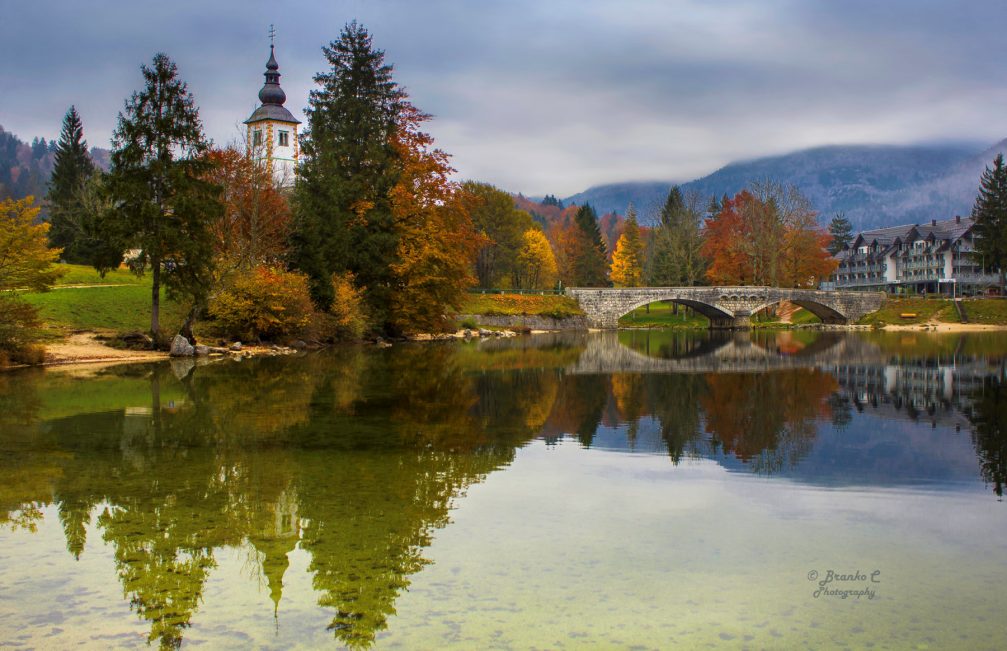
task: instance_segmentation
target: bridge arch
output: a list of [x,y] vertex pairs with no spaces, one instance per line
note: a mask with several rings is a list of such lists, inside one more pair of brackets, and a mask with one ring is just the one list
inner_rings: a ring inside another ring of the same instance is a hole
[[729,319],[734,317],[733,313],[727,311],[716,305],[712,305],[704,302],[669,294],[669,296],[662,298],[655,298],[631,303],[624,307],[620,306],[618,310],[617,320],[639,308],[657,302],[673,302],[690,308],[701,314],[711,320],[718,319]]
[[832,307],[821,302],[804,298],[799,298],[782,296],[761,304],[751,310],[753,315],[767,308],[778,304],[784,301],[787,301],[807,310],[813,314],[826,324],[841,324],[847,322],[847,317]]

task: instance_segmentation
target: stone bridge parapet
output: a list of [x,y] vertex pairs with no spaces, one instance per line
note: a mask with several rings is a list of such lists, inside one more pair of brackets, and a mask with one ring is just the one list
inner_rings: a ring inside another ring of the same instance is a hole
[[734,287],[656,287],[634,288],[566,288],[566,294],[576,299],[587,317],[590,327],[602,329],[617,328],[620,317],[641,306],[658,301],[673,301],[692,308],[710,319],[711,328],[746,329],[751,327],[750,316],[769,306],[787,300],[809,310],[827,324],[848,324],[881,307],[886,299],[883,292],[825,291],[820,290],[738,286]]

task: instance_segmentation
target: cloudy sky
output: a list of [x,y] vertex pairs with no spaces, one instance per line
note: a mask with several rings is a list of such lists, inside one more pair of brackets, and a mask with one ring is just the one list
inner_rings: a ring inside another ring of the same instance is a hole
[[106,147],[125,97],[141,85],[139,66],[161,50],[175,59],[199,106],[209,136],[220,144],[238,138],[240,122],[254,110],[268,51],[267,26],[277,25],[277,54],[290,110],[301,117],[313,74],[324,68],[320,46],[336,38],[345,23],[355,18],[369,29],[416,105],[435,116],[429,129],[464,178],[485,180],[516,193],[569,195],[596,184],[628,180],[691,180],[731,161],[826,144],[961,141],[990,144],[1007,136],[1006,3],[1001,0],[714,0],[320,0],[316,2],[233,0],[192,2],[0,0],[3,36],[0,45],[0,125],[24,139],[57,136],[62,116],[72,102],[81,111],[89,143]]

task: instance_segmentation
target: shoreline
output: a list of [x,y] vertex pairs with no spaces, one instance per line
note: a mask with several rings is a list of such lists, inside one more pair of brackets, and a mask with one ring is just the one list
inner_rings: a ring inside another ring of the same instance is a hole
[[[58,343],[46,345],[46,359],[41,365],[17,365],[0,368],[0,371],[31,368],[40,368],[54,371],[85,368],[93,369],[128,363],[150,363],[167,361],[173,359],[167,352],[120,349],[105,345],[93,331],[69,335],[65,340]],[[921,324],[887,324],[879,329],[866,325],[849,325],[781,327],[754,328],[750,331],[764,330],[769,331],[817,330],[846,331],[850,332],[877,331],[957,334],[962,333],[1007,331],[1007,325],[993,324],[925,323]],[[221,359],[268,356],[297,353],[297,349],[282,347],[247,345],[241,351],[232,355],[213,354],[207,359]],[[639,330],[666,329],[680,331],[708,330],[705,328],[666,328],[656,327],[620,327],[619,330]],[[418,342],[460,338],[453,333],[445,337],[421,336],[410,337],[410,341]],[[557,330],[531,329],[528,334],[550,334]],[[585,332],[600,332],[594,328],[587,328]]]

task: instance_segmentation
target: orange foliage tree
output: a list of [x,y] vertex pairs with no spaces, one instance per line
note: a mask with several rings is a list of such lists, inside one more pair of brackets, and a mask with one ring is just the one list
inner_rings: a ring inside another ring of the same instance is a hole
[[472,270],[477,252],[487,241],[474,229],[470,213],[474,199],[448,178],[452,171],[446,153],[433,147],[433,138],[418,128],[429,117],[410,105],[406,105],[399,123],[394,144],[401,163],[400,175],[389,195],[398,238],[397,261],[390,266],[397,286],[392,303],[391,325],[400,332],[441,331],[447,326],[446,312],[460,309],[467,288],[476,283]]
[[827,249],[831,237],[817,225],[817,215],[806,198],[794,188],[768,182],[743,191],[724,203],[717,214],[706,220],[702,253],[711,261],[706,275],[713,284],[761,285],[789,287],[813,287],[833,271],[836,264]]
[[215,254],[218,259],[218,267],[226,270],[251,268],[261,264],[276,264],[285,252],[291,224],[291,212],[286,197],[275,186],[268,166],[230,145],[226,148],[209,151],[208,156],[214,167],[207,173],[209,181],[222,188],[220,199],[224,208],[223,214],[211,227]]

